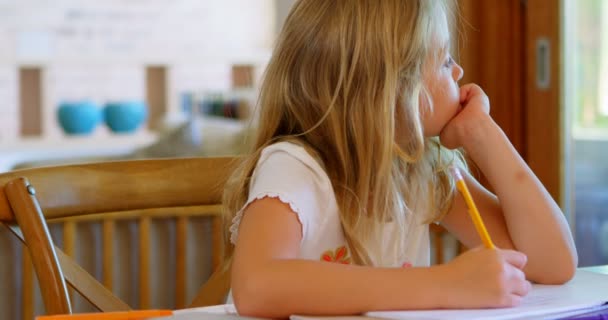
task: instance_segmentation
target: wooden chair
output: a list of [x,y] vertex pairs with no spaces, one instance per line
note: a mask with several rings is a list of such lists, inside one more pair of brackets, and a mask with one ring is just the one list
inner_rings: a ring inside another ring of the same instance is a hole
[[[26,245],[39,282],[41,294],[47,314],[71,314],[72,310],[66,282],[102,312],[127,310],[131,308],[119,299],[61,250],[54,246],[46,223],[48,219],[65,219],[69,217],[95,216],[100,218],[139,214],[141,210],[155,212],[168,208],[172,208],[184,211],[203,211],[215,215],[216,226],[213,237],[217,254],[214,262],[219,265],[220,250],[222,245],[220,214],[223,185],[236,164],[233,158],[184,158],[176,159],[121,161],[25,169],[0,174],[0,221]],[[205,284],[195,300],[197,305],[221,304],[229,288],[229,271],[220,267]],[[149,276],[149,270],[140,267],[141,276]]]

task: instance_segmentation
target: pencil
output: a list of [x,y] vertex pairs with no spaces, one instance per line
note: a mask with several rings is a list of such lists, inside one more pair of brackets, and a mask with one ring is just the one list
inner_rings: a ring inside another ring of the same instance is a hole
[[135,310],[118,312],[96,313],[88,313],[65,315],[60,315],[40,316],[36,317],[36,320],[141,320],[155,317],[168,316],[174,313],[170,310],[164,310]]
[[453,176],[456,180],[456,185],[463,197],[469,210],[468,209],[469,214],[480,237],[483,243],[487,248],[492,249],[496,249],[485,226],[482,220],[478,210],[468,189],[466,185],[463,177],[460,171],[457,167],[451,166],[450,170]]

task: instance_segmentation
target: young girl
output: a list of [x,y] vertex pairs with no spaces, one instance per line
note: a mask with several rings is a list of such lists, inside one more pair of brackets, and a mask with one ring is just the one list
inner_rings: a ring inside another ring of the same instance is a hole
[[[450,7],[446,1],[429,0],[300,0],[294,5],[286,21],[264,79],[260,99],[261,113],[254,149],[230,179],[224,201],[231,216],[230,239],[234,246],[232,266],[232,295],[240,315],[279,318],[295,314],[355,314],[370,310],[504,307],[518,305],[530,289],[530,282],[558,284],[568,281],[575,272],[577,257],[571,235],[562,212],[489,115],[489,100],[480,87],[473,84],[457,86],[464,70],[450,57],[448,24]],[[465,167],[455,148],[463,148],[487,178],[497,195],[490,193],[467,173],[465,178],[492,239],[499,249],[483,249],[462,198],[455,190],[455,180],[448,174],[450,165]],[[429,266],[429,222],[439,222],[471,250],[443,265]]]

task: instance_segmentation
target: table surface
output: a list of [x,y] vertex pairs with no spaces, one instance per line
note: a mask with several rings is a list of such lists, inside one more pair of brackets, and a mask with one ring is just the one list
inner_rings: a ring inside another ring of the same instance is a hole
[[590,271],[598,273],[607,274],[608,274],[608,265],[603,265],[599,266],[595,266],[585,267],[579,268],[582,270]]

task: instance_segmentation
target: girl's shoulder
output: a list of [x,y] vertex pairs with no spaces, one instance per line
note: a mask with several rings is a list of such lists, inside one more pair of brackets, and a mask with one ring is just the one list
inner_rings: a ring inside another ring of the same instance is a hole
[[308,147],[303,143],[296,140],[297,141],[283,141],[271,144],[262,150],[256,167],[259,167],[270,160],[279,160],[280,163],[283,170],[285,166],[304,166],[318,177],[328,178],[321,160],[316,154],[312,148]]
[[234,217],[230,228],[231,236],[231,242],[235,244],[238,233],[238,227],[245,209],[252,202],[266,198],[274,198],[288,205],[296,215],[302,227],[303,239],[307,239],[311,232],[316,233],[308,226],[319,226],[325,224],[328,212],[337,212],[333,190],[328,176],[320,164],[306,147],[297,143],[282,141],[270,145],[262,149],[259,159],[250,178],[247,199],[241,209]]

